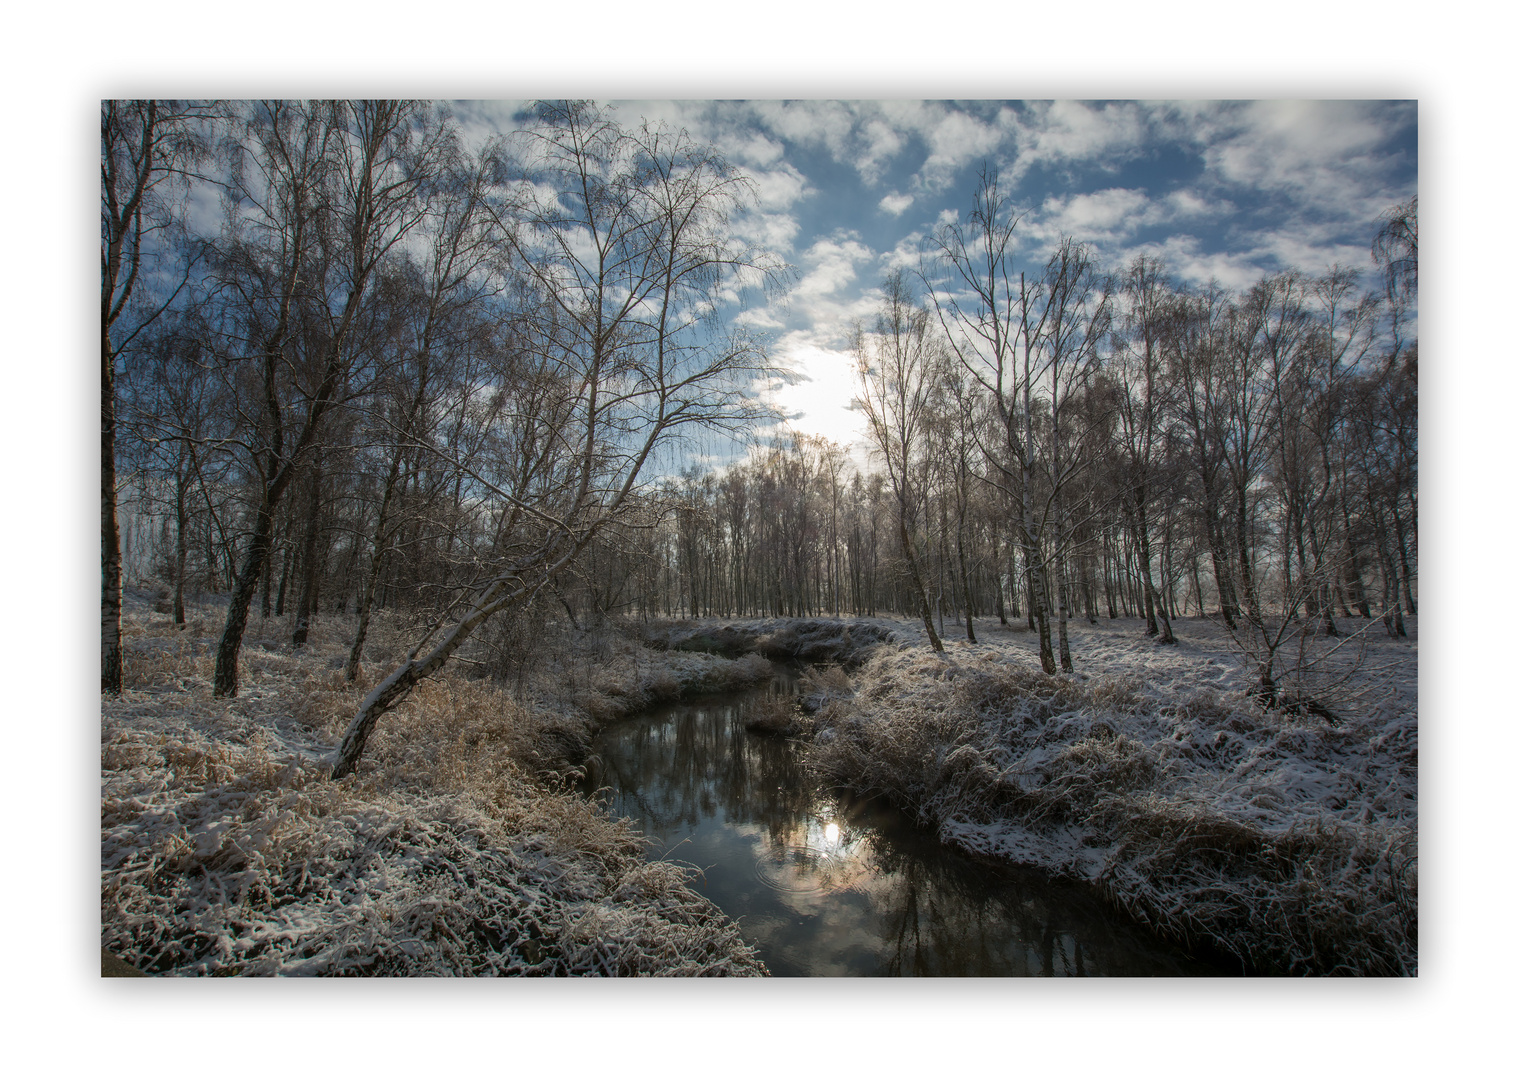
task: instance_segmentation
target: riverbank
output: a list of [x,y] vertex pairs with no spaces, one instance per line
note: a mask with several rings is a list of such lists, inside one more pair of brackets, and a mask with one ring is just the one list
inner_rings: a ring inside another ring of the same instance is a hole
[[[1118,907],[1173,941],[1234,956],[1246,971],[1299,974],[1413,974],[1417,972],[1417,640],[1392,641],[1371,625],[1358,637],[1314,645],[1340,658],[1311,677],[1328,712],[1265,710],[1252,700],[1246,666],[1223,628],[1199,619],[1177,623],[1178,645],[1157,645],[1134,619],[1072,626],[1075,676],[1044,676],[1032,633],[985,624],[975,645],[951,626],[942,658],[929,651],[921,625],[904,619],[708,620],[558,634],[515,663],[508,680],[485,652],[423,685],[379,726],[357,775],[335,784],[327,778],[332,751],[367,687],[342,685],[343,624],[323,619],[301,651],[274,640],[284,627],[255,620],[243,653],[243,693],[229,702],[209,695],[219,608],[197,608],[181,632],[139,596],[127,604],[127,692],[102,704],[102,945],[142,970],[162,974],[758,974],[764,970],[729,918],[689,888],[689,868],[646,860],[642,839],[572,791],[596,729],[660,703],[767,679],[770,656],[835,662],[804,685],[801,709],[762,722],[806,741],[808,766],[820,781],[887,797],[957,848],[1094,884]],[[371,633],[371,679],[400,654],[403,631],[381,624]]]
[[[344,624],[322,619],[299,651],[277,642],[284,620],[254,621],[242,654],[242,692],[231,701],[210,696],[210,679],[221,610],[213,604],[194,609],[183,631],[141,597],[129,597],[124,625],[127,688],[119,698],[101,700],[102,947],[145,973],[163,975],[755,975],[766,972],[731,920],[690,887],[690,868],[646,857],[644,839],[570,789],[596,726],[684,694],[720,691],[769,676],[763,659],[655,652],[612,632],[568,636],[510,690],[497,680],[465,677],[490,661],[478,657],[425,684],[380,724],[356,775],[335,783],[329,777],[332,751],[368,685],[343,686]],[[399,654],[402,631],[380,625],[371,650],[373,679]]]
[[1047,677],[1038,667],[1034,635],[983,624],[979,645],[951,638],[942,658],[930,652],[920,625],[891,620],[895,643],[879,650],[851,677],[834,673],[814,691],[817,711],[809,726],[809,761],[821,780],[888,797],[959,847],[1093,883],[1122,909],[1171,940],[1232,954],[1247,971],[1284,974],[1412,975],[1418,970],[1417,640],[1393,641],[1377,625],[1341,624],[1347,637],[1306,642],[1308,657],[1324,660],[1303,674],[1332,715],[1261,708],[1248,693],[1251,680],[1225,629],[1200,619],[1176,624],[1179,645],[1163,646],[1144,636],[1140,619],[1072,627],[1076,675]]

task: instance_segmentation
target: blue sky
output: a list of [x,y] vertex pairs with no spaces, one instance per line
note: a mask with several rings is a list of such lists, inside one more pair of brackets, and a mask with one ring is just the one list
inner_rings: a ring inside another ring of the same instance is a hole
[[[663,120],[715,145],[756,182],[757,206],[739,228],[790,263],[794,283],[785,301],[750,310],[745,321],[770,335],[774,358],[800,377],[772,395],[795,428],[849,443],[860,435],[846,337],[854,320],[872,316],[882,277],[896,266],[916,267],[922,244],[948,215],[967,215],[982,165],[994,166],[1011,201],[1023,211],[1018,257],[1036,268],[1063,233],[1094,244],[1101,264],[1116,269],[1141,251],[1159,256],[1180,282],[1245,287],[1263,274],[1294,267],[1316,274],[1337,263],[1373,272],[1369,249],[1381,212],[1418,192],[1418,107],[1413,101],[906,101],[615,101],[620,120]],[[475,131],[509,128],[517,103],[460,103],[459,119]]]

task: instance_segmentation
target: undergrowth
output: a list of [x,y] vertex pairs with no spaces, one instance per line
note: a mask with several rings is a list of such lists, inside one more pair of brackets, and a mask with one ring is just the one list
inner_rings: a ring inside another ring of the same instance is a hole
[[910,650],[878,653],[853,679],[852,693],[825,694],[816,715],[808,762],[822,780],[890,798],[959,846],[1036,865],[1095,884],[1118,906],[1166,937],[1234,954],[1248,971],[1289,974],[1409,975],[1417,973],[1417,729],[1412,717],[1382,716],[1332,723],[1319,716],[1263,711],[1246,697],[1205,690],[1180,698],[1151,692],[1135,677],[1078,680],[1048,676],[1032,666],[984,656],[950,663]]
[[[210,697],[216,612],[199,610],[182,631],[158,613],[128,609],[125,693],[102,701],[102,945],[147,973],[172,975],[753,975],[766,973],[734,923],[690,887],[693,868],[645,858],[644,841],[625,821],[615,821],[570,788],[595,726],[670,697],[764,678],[768,661],[687,656],[669,664],[640,646],[602,641],[562,649],[514,691],[493,680],[468,678],[490,655],[423,684],[377,727],[359,773],[338,783],[329,779],[328,757],[367,687],[342,684],[343,628],[323,619],[300,651],[281,645],[275,620],[254,623],[243,652],[241,694],[230,701]],[[379,626],[364,674],[379,677],[403,630]]]

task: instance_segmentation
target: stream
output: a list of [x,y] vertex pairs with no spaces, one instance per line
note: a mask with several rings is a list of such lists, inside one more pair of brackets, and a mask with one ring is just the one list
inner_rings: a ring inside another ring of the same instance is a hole
[[881,799],[860,799],[839,791],[817,790],[805,779],[797,742],[745,729],[747,714],[770,699],[795,696],[798,672],[781,668],[769,685],[657,708],[604,729],[594,740],[585,788],[654,839],[648,854],[693,865],[701,872],[693,886],[735,919],[774,976],[1192,976],[1235,973],[1187,954],[1112,911],[1085,885],[1055,881],[1034,870],[990,865],[947,848]]

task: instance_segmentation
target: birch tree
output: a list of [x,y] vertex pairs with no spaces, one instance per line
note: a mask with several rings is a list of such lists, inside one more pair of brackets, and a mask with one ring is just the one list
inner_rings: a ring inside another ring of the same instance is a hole
[[151,283],[156,258],[170,252],[174,219],[169,210],[176,182],[207,152],[209,142],[203,125],[210,119],[209,107],[190,103],[148,100],[101,102],[101,532],[102,585],[101,690],[112,695],[121,691],[121,555],[116,486],[116,374],[122,351],[169,307],[188,278],[188,270]]
[[275,513],[329,413],[344,394],[353,358],[349,337],[367,301],[380,264],[403,240],[421,218],[421,197],[447,141],[446,130],[421,103],[386,101],[324,102],[271,102],[255,105],[231,170],[229,219],[217,258],[223,293],[232,299],[225,317],[224,362],[242,390],[253,423],[244,445],[253,493],[252,529],[244,544],[217,653],[212,693],[223,698],[238,693],[238,660],[250,604],[272,549]]
[[473,477],[501,506],[493,551],[468,598],[432,625],[403,662],[370,689],[346,731],[334,767],[335,778],[352,773],[377,722],[421,681],[438,671],[488,618],[531,602],[601,534],[635,510],[655,453],[681,433],[696,427],[733,426],[758,416],[758,406],[744,395],[749,382],[766,371],[763,351],[740,333],[725,333],[718,314],[726,290],[763,281],[779,270],[766,256],[743,245],[729,229],[730,216],[747,198],[747,183],[711,148],[665,128],[624,129],[610,114],[582,101],[539,105],[537,126],[523,134],[523,172],[509,183],[496,212],[503,236],[543,311],[523,347],[521,379],[507,387],[500,421],[522,466],[495,483],[478,471]]

